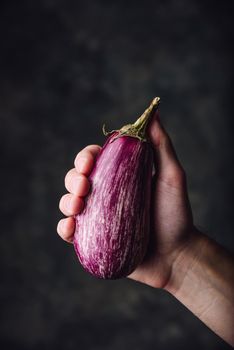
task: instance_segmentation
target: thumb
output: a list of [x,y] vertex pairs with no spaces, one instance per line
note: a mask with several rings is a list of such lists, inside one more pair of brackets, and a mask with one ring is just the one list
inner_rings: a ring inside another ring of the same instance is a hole
[[174,148],[171,140],[161,123],[158,110],[157,110],[150,123],[148,127],[148,134],[153,148],[155,161],[155,168],[159,178],[165,182],[173,186],[176,186],[183,181],[184,177],[184,171],[179,161]]

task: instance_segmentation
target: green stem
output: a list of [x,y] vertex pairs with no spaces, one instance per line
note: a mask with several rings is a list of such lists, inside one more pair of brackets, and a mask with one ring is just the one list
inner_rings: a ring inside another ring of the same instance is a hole
[[110,132],[106,132],[105,127],[105,125],[103,125],[103,132],[105,136],[106,136],[114,132],[118,132],[118,135],[114,137],[111,141],[112,142],[116,139],[123,136],[135,137],[136,138],[143,142],[147,142],[146,133],[146,129],[151,117],[152,116],[154,111],[158,108],[160,100],[160,99],[161,98],[158,97],[154,98],[150,105],[144,112],[136,121],[136,122],[132,124],[128,124],[124,126],[119,130],[113,130]]
[[137,120],[133,125],[133,127],[137,130],[138,130],[139,135],[140,135],[145,138],[146,128],[150,120],[150,118],[153,114],[153,112],[159,104],[161,98],[157,97],[155,98],[154,98],[150,105],[144,112]]

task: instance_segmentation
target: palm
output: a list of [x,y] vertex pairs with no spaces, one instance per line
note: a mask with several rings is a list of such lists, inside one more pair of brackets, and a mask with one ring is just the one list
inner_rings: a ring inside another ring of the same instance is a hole
[[165,286],[170,276],[172,263],[188,239],[193,227],[193,219],[187,192],[185,174],[178,160],[170,139],[159,122],[152,123],[149,128],[149,132],[155,151],[155,157],[156,169],[158,166],[158,173],[154,175],[153,182],[151,202],[151,211],[150,216],[151,220],[150,231],[150,240],[147,253],[142,263],[129,277],[152,286],[161,288]]
[[169,253],[181,243],[187,235],[192,225],[192,215],[187,195],[186,186],[181,178],[182,182],[175,185],[169,184],[161,180],[157,181],[153,192],[152,199],[153,216],[152,221],[152,229],[156,234],[156,250],[162,254]]
[[143,262],[129,277],[136,280],[146,283],[155,287],[163,287],[166,283],[169,277],[170,273],[171,264],[173,260],[175,251],[179,251],[180,247],[184,244],[193,225],[191,210],[187,196],[186,187],[182,178],[181,178],[177,184],[171,184],[166,182],[166,181],[154,179],[153,184],[151,208],[150,242],[146,256]]

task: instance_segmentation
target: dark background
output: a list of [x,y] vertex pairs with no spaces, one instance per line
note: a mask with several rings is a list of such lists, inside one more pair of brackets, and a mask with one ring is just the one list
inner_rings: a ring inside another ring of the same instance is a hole
[[1,223],[0,256],[1,282],[0,349],[90,349],[94,350],[115,349],[229,349],[228,346],[169,294],[129,280],[109,281],[98,280],[84,272],[77,260],[72,246],[61,241],[56,233],[57,222],[61,216],[58,209],[59,198],[65,192],[63,178],[68,169],[72,167],[75,154],[89,143],[103,144],[104,140],[101,129],[103,123],[107,123],[107,129],[114,129],[135,120],[154,96],[161,96],[161,118],[171,136],[188,176],[189,190],[195,221],[208,235],[232,250],[233,210],[231,206],[233,174],[232,94],[233,88],[233,1],[190,1],[186,0],[168,1],[75,1],[51,0],[29,1],[1,1],[0,10],[0,140],[2,145],[1,168]]

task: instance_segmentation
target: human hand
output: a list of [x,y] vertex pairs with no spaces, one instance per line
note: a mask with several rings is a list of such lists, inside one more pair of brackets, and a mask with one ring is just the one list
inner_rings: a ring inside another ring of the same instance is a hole
[[[185,174],[177,158],[170,139],[159,121],[157,112],[148,127],[148,133],[154,150],[156,173],[153,178],[151,210],[151,226],[150,239],[148,251],[143,262],[129,277],[136,280],[158,288],[165,288],[170,278],[173,263],[177,257],[187,244],[194,231],[191,211],[187,193]],[[88,177],[92,170],[96,158],[101,149],[99,145],[89,145],[79,152],[74,163],[75,167],[68,172],[65,178],[65,186],[69,193],[66,194],[61,198],[59,206],[61,211],[68,217],[59,221],[57,230],[60,236],[68,242],[72,242],[75,228],[75,221],[72,216],[81,212],[84,204],[84,198],[89,191],[89,182]]]
[[[178,160],[169,137],[160,123],[157,115],[152,119],[148,127],[148,132],[154,152],[156,172],[153,176],[150,221],[150,239],[147,252],[143,261],[129,277],[133,279],[157,288],[162,288],[168,291],[181,302],[211,329],[226,341],[233,346],[234,342],[233,331],[233,292],[234,288],[233,281],[233,271],[234,261],[227,251],[208,237],[200,232],[194,227],[192,215],[186,187],[186,179],[185,174]],[[95,160],[101,149],[99,145],[89,145],[79,152],[75,160],[75,167],[68,172],[65,178],[65,186],[69,192],[62,197],[59,205],[62,212],[68,217],[59,221],[57,230],[60,236],[68,242],[72,242],[75,228],[75,221],[72,216],[81,212],[84,204],[84,198],[89,191],[89,182],[88,177],[92,170]]]

